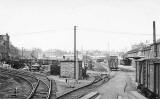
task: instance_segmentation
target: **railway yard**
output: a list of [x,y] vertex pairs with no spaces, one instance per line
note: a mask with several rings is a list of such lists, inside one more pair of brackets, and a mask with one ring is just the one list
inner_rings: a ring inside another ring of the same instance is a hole
[[158,0],[0,0],[0,99],[160,99],[160,35],[155,33],[160,31],[160,1]]
[[[84,54],[81,53],[81,58],[77,57],[76,46],[74,46],[74,54],[63,56],[59,59],[54,59],[45,57],[41,59],[36,58],[36,51],[32,51],[29,55],[33,58],[24,58],[14,59],[9,56],[9,52],[6,53],[5,51],[1,53],[2,58],[0,62],[0,99],[148,99],[159,99],[160,95],[160,78],[159,74],[160,68],[159,69],[160,62],[157,56],[158,54],[156,50],[160,43],[153,42],[153,45],[147,46],[140,49],[135,49],[122,54],[120,60],[120,56],[116,55],[111,55],[107,54],[99,56],[98,55],[92,56],[94,54],[87,55],[87,52]],[[7,44],[5,48],[8,48],[9,51],[9,38],[8,34],[6,34],[8,38]],[[153,22],[153,27],[155,26],[155,22]],[[76,30],[76,25],[73,29]],[[76,45],[76,38],[74,43]]]
[[[116,55],[105,56],[97,57],[96,58],[92,56],[83,55],[83,58],[77,61],[76,54],[74,59],[65,59],[65,56],[63,56],[63,59],[56,60],[52,59],[33,59],[1,60],[0,63],[0,99],[160,99],[160,87],[159,83],[160,83],[159,73],[160,69],[159,67],[160,63],[159,58],[156,57],[152,58],[143,58],[145,57],[151,57],[154,55],[152,50],[155,46],[152,45],[145,48],[136,50],[132,50],[123,55],[123,59],[120,60]],[[139,54],[140,53],[144,56],[140,56]],[[160,42],[156,45],[159,46]],[[157,53],[154,54],[157,55]]]
[[108,68],[103,67],[107,64],[103,63],[96,63],[96,66],[94,71],[89,71],[88,74],[90,75],[88,79],[83,80],[79,80],[77,83],[74,79],[68,79],[68,83],[66,83],[66,78],[61,78],[57,76],[48,75],[38,72],[32,72],[21,70],[0,68],[0,78],[1,76],[0,91],[1,99],[146,99],[146,98],[138,93],[136,88],[135,79],[135,70],[136,69],[131,66],[127,67],[122,65],[119,65],[119,70],[117,71],[111,71],[107,70]]

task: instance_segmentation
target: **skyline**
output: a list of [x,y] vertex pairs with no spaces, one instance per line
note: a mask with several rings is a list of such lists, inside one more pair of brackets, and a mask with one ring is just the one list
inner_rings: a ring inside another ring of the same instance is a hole
[[73,37],[74,32],[73,29],[74,25],[78,26],[77,29],[77,49],[80,50],[83,48],[85,50],[91,50],[95,49],[104,50],[110,50],[120,51],[125,49],[129,50],[133,44],[144,42],[147,40],[152,44],[152,35],[153,31],[152,27],[152,23],[155,19],[156,23],[156,29],[157,39],[160,38],[160,18],[157,17],[160,16],[160,1],[156,0],[136,0],[132,1],[122,0],[66,0],[30,0],[0,0],[0,33],[3,34],[8,33],[10,36],[10,40],[15,46],[19,48],[23,47],[28,49],[35,48],[39,48],[43,50],[52,49],[73,50]]

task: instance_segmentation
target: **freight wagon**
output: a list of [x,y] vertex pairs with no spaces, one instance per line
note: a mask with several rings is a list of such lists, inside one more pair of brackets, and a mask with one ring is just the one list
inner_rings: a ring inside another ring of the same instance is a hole
[[131,66],[131,60],[129,58],[125,58],[121,60],[120,61],[120,65],[129,66]]
[[118,68],[118,56],[110,56],[108,60],[108,63],[110,70],[117,70]]
[[38,63],[42,65],[49,65],[53,64],[59,60],[46,59],[38,59]]
[[150,99],[160,99],[160,59],[156,59],[158,58],[154,59],[145,59],[137,60],[136,63],[136,81],[138,85],[137,89],[141,91],[144,95]]

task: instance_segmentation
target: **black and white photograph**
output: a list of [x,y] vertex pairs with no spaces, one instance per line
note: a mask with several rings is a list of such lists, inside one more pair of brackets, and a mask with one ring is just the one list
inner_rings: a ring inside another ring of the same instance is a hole
[[0,0],[0,99],[160,99],[160,0]]

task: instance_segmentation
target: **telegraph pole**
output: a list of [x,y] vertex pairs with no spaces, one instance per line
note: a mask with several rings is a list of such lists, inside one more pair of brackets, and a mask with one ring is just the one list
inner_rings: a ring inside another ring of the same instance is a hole
[[[154,54],[153,53],[155,59],[156,57],[157,59],[157,50],[156,37],[156,30],[155,21],[153,21],[153,44],[154,50],[153,48]],[[154,92],[156,92],[156,86],[155,81],[156,83],[155,78],[156,80],[156,74],[154,72]],[[154,65],[154,70],[156,70],[156,67]]]
[[23,46],[22,48],[22,60],[23,58]]
[[156,30],[155,21],[153,21],[153,40],[154,52],[154,57],[157,57],[157,50],[156,37]]
[[76,80],[76,30],[77,26],[74,26],[74,77]]

